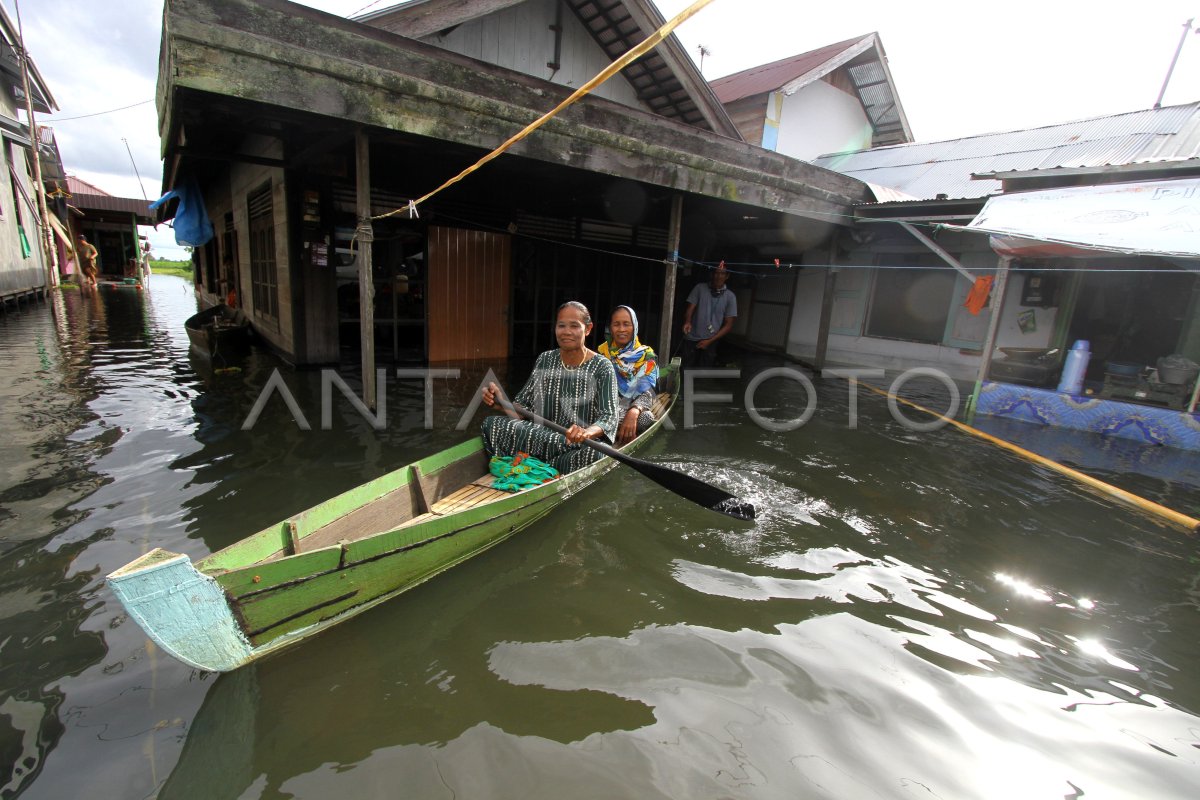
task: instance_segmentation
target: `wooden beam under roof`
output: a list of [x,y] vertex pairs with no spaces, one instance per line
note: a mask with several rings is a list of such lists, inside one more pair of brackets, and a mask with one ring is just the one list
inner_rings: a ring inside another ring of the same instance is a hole
[[[639,62],[657,80],[664,80],[660,72],[665,68],[669,76],[665,80],[682,88],[695,108],[684,111],[674,105],[657,109],[662,114],[670,116],[672,111],[691,124],[702,124],[723,135],[740,140],[741,134],[710,87],[683,48],[676,36],[672,34]],[[645,0],[617,0],[604,6],[600,0],[564,0],[610,58],[615,58],[628,49],[627,41],[639,42],[663,25],[665,20],[653,5]],[[622,38],[621,47],[605,41],[602,33],[607,30]],[[595,24],[600,18],[606,23],[602,26]]]

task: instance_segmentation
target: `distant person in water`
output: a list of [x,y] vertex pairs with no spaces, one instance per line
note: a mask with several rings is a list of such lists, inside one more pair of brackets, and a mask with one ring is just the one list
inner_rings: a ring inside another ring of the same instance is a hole
[[88,242],[84,234],[77,234],[76,249],[77,262],[86,282],[93,287],[97,285],[98,269],[97,264],[98,252],[96,248]]
[[610,315],[607,340],[598,347],[598,352],[612,362],[616,374],[620,422],[617,434],[617,444],[622,446],[650,428],[655,420],[651,410],[656,393],[656,386],[659,374],[656,355],[653,349],[641,343],[638,336],[639,328],[637,315],[631,306],[622,305],[616,307]]
[[[482,432],[485,447],[492,456],[513,456],[521,451],[549,464],[564,475],[599,460],[603,454],[583,444],[584,440],[592,439],[611,444],[616,438],[618,426],[617,382],[612,362],[586,347],[586,339],[593,327],[590,312],[581,302],[569,301],[558,309],[554,331],[559,348],[539,354],[530,378],[513,399],[514,403],[566,428],[566,436],[524,419],[514,412],[505,412],[506,416],[489,416],[483,421]],[[503,393],[494,382],[482,390],[482,400],[490,408],[501,408],[497,399]]]

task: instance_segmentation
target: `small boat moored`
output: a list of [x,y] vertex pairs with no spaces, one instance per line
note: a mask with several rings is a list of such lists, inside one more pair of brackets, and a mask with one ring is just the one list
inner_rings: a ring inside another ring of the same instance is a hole
[[222,359],[244,355],[249,349],[251,334],[249,321],[244,314],[224,304],[217,304],[194,315],[185,321],[185,327],[192,350],[202,357],[210,359]]
[[144,286],[140,279],[135,277],[127,278],[112,278],[102,277],[97,282],[95,287],[99,290],[122,290],[143,291]]

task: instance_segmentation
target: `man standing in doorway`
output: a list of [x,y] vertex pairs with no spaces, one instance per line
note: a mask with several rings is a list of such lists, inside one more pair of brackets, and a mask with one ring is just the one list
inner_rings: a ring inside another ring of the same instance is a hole
[[709,368],[715,365],[717,353],[717,342],[729,332],[737,315],[736,297],[732,291],[726,288],[728,272],[723,261],[711,273],[708,283],[697,284],[688,296],[683,328],[684,337],[682,355],[682,368],[687,369],[692,367]]

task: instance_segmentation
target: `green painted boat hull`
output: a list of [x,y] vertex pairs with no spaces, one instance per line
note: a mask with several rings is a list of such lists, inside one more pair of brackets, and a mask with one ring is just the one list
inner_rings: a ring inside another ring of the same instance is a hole
[[[359,486],[194,563],[187,556],[156,549],[107,576],[109,586],[149,637],[170,655],[198,669],[227,672],[350,618],[421,583],[512,536],[617,465],[609,457],[546,484],[460,510],[429,515],[428,507],[486,473],[487,455],[477,437]],[[622,450],[628,454],[640,449],[662,424],[661,420]]]

